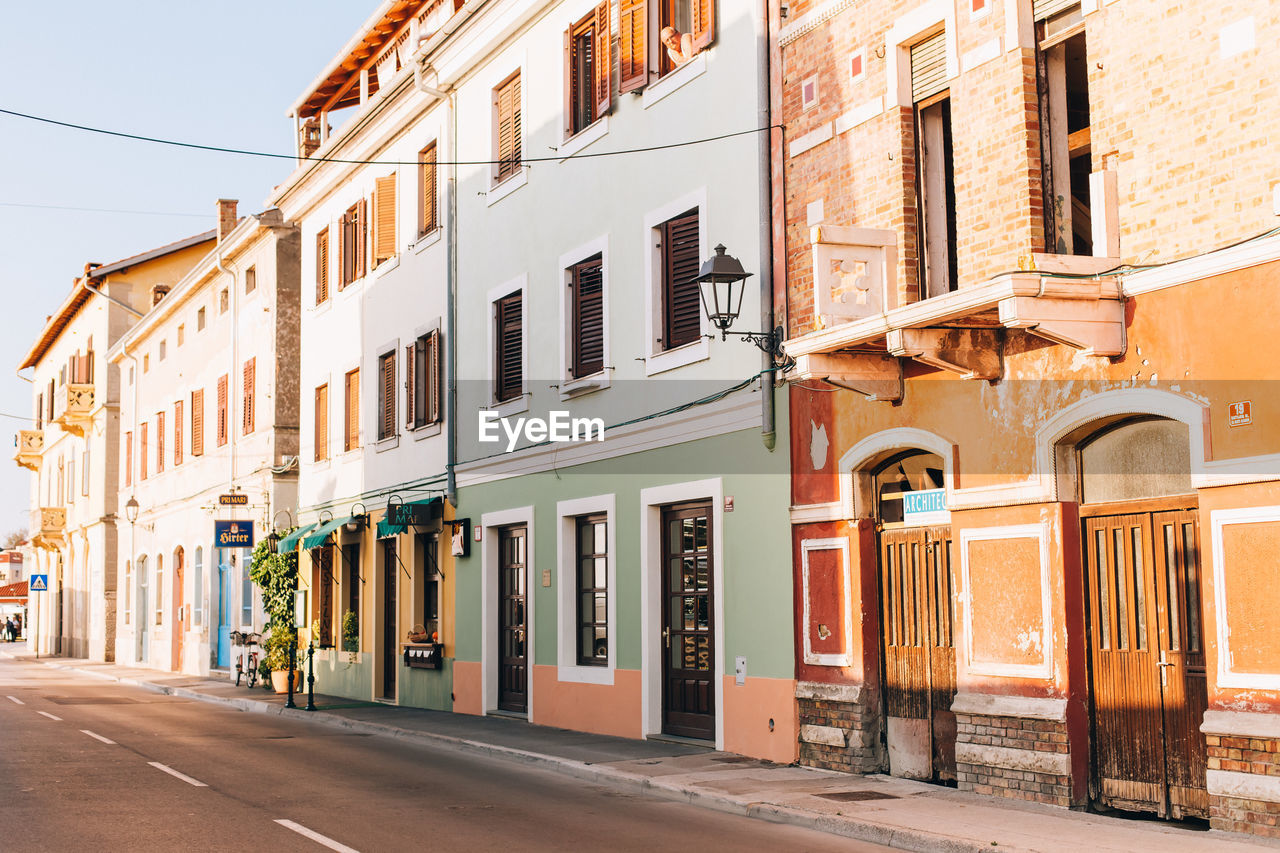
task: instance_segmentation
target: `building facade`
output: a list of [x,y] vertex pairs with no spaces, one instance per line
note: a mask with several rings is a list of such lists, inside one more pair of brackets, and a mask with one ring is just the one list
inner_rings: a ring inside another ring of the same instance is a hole
[[1267,356],[1279,258],[1274,160],[1262,155],[1277,126],[1256,108],[1277,68],[1275,10],[1260,1],[1209,7],[1133,0],[978,0],[938,3],[791,2],[779,22],[777,98],[789,140],[782,154],[790,353],[798,360],[791,389],[793,550],[801,761],[811,765],[948,782],[967,790],[1057,804],[1210,819],[1213,827],[1274,834],[1280,794],[1273,772],[1280,665],[1271,616],[1278,604],[1272,579],[1280,527],[1280,445],[1266,418],[1280,406]]
[[[120,375],[121,452],[118,458],[118,508],[116,659],[194,675],[232,667],[231,631],[260,632],[264,621],[259,594],[249,578],[249,548],[218,548],[213,522],[238,521],[249,526],[258,539],[290,524],[296,501],[298,446],[299,231],[275,210],[238,219],[235,201],[220,200],[217,239],[203,247],[207,250],[110,349],[107,360]],[[236,495],[224,506],[223,495]]]
[[35,428],[18,432],[15,462],[32,471],[30,535],[36,559],[25,571],[48,576],[48,591],[34,593],[29,634],[38,652],[111,661],[115,652],[116,600],[116,560],[119,530],[116,496],[120,442],[120,375],[102,356],[167,288],[180,278],[213,242],[215,232],[208,232],[109,264],[89,264],[65,300],[50,317],[18,370],[32,369]]

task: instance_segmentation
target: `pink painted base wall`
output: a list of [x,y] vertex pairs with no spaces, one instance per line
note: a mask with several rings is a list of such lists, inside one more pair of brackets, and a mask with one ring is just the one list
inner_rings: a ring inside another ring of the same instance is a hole
[[[798,715],[795,694],[796,682],[792,679],[747,678],[744,685],[737,685],[733,676],[724,676],[724,712],[725,750],[731,752],[784,764],[792,763],[798,756]],[[769,727],[770,718],[774,721],[773,731]]]
[[533,667],[533,723],[587,732],[639,739],[643,736],[641,716],[641,672],[634,670],[615,670],[613,685],[603,685],[562,682],[558,679],[558,666],[541,665]]
[[481,662],[455,661],[453,665],[453,712],[478,715],[483,713],[483,700]]

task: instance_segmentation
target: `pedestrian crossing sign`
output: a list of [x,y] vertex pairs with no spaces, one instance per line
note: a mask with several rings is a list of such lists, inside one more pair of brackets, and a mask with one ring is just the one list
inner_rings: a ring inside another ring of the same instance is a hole
[[47,574],[34,574],[29,577],[29,591],[33,592],[38,591],[48,591]]

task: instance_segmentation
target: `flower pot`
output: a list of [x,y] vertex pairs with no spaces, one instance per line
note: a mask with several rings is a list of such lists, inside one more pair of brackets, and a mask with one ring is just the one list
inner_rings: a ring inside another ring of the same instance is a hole
[[[271,679],[273,691],[277,694],[284,694],[288,692],[287,671],[273,670],[271,673]],[[303,679],[303,674],[301,670],[295,670],[294,679],[294,693],[300,693],[305,691],[305,687]]]

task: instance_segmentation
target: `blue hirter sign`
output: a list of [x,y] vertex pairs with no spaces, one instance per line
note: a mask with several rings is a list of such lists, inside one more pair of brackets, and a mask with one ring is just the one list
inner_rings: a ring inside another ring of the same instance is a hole
[[31,592],[48,590],[47,574],[33,574],[29,576],[29,585],[28,590]]
[[946,505],[946,496],[945,489],[932,489],[904,493],[904,522],[907,526],[949,523],[950,517]]
[[235,520],[219,521],[215,520],[215,547],[222,548],[252,548],[254,544],[253,521],[239,521]]

